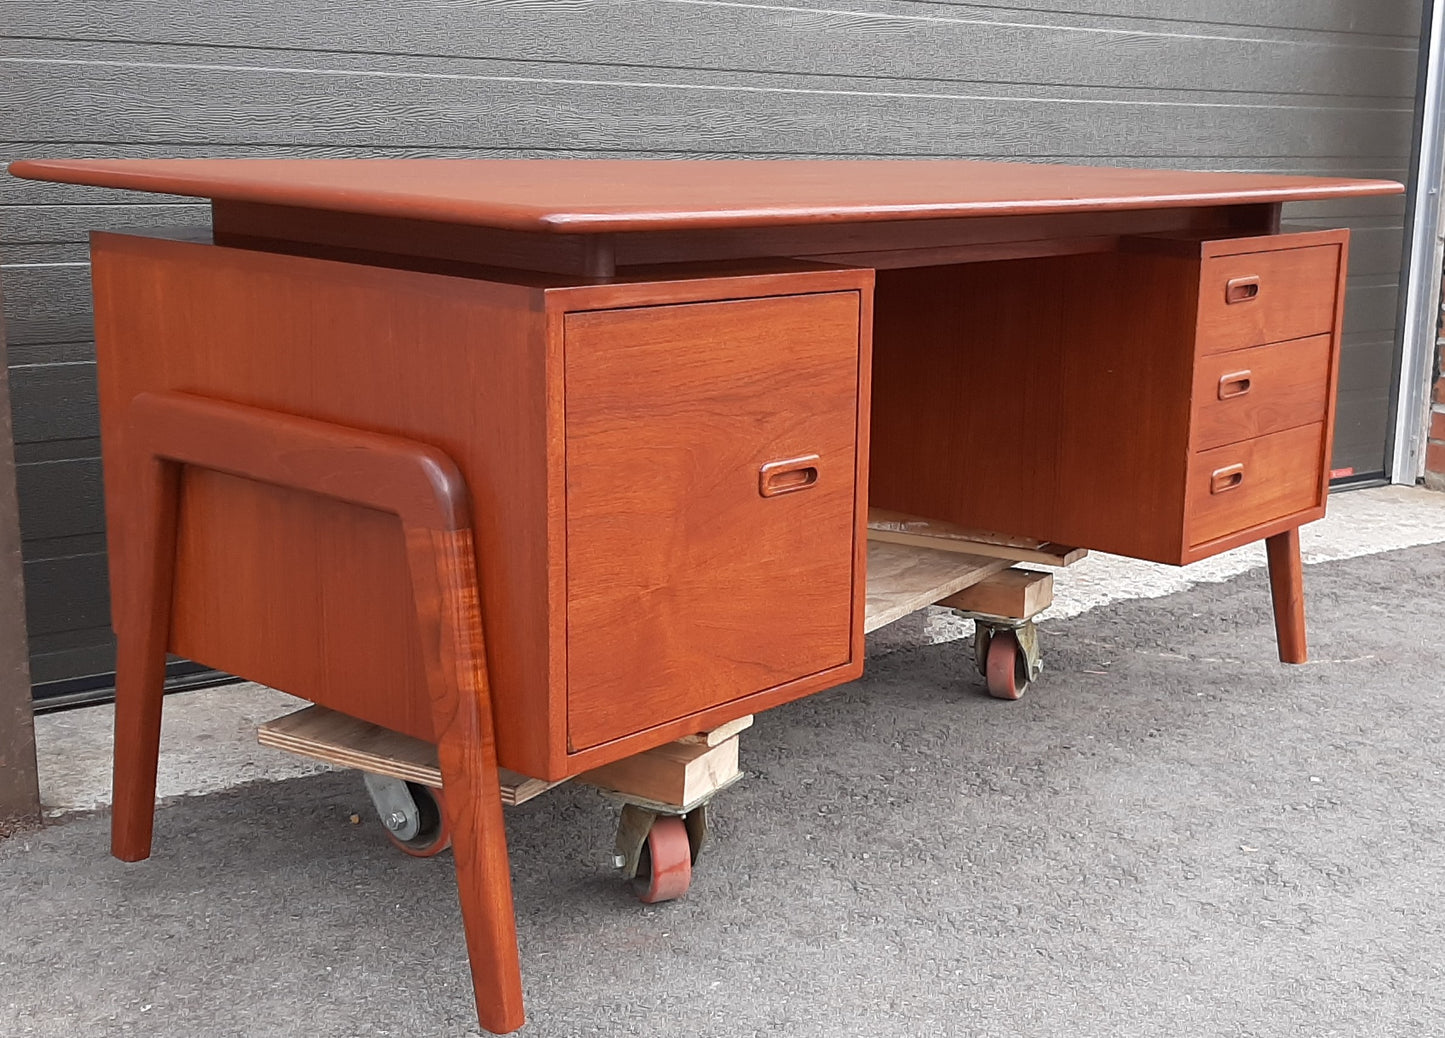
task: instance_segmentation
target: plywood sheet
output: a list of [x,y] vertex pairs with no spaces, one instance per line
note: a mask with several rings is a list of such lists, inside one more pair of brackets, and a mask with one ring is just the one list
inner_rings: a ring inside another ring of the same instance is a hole
[[967,529],[948,523],[881,509],[869,509],[868,535],[870,540],[887,542],[1055,566],[1071,565],[1088,554],[1086,549],[1028,538],[985,531]]
[[1011,560],[870,540],[868,547],[868,578],[865,632],[870,632],[949,596],[993,574],[1009,568]]
[[[441,789],[442,778],[433,744],[318,706],[311,706],[265,723],[258,727],[258,740],[261,744],[342,766],[391,777]],[[529,800],[557,784],[500,769],[502,801],[506,806],[515,806]]]

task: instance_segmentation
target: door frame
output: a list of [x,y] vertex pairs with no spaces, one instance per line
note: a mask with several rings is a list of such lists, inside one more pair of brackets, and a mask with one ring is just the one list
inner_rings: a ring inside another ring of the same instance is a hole
[[1431,390],[1441,299],[1445,207],[1442,203],[1442,191],[1445,187],[1445,0],[1426,0],[1422,14],[1419,74],[1409,202],[1406,217],[1406,247],[1402,300],[1399,317],[1400,341],[1392,376],[1390,431],[1386,454],[1387,475],[1392,483],[1414,485],[1423,477]]
[[0,838],[4,837],[8,822],[28,823],[38,819],[41,810],[33,722],[24,601],[23,568],[14,465],[7,355],[3,308],[3,288],[0,288]]

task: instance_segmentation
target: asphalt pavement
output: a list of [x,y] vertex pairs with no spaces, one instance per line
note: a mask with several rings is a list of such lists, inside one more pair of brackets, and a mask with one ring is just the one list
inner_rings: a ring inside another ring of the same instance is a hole
[[[834,1036],[1425,1036],[1445,1033],[1445,544],[1307,567],[1312,664],[1289,668],[1275,662],[1266,584],[1260,571],[1166,597],[1119,602],[1043,626],[1047,673],[1020,703],[988,700],[971,668],[969,643],[911,644],[906,625],[873,642],[865,679],[762,715],[741,743],[746,779],[719,800],[714,838],[685,901],[649,908],[631,898],[608,862],[616,808],[591,791],[564,786],[507,814],[529,1020],[523,1035]],[[454,1036],[476,1032],[450,858],[410,860],[385,843],[357,776],[341,772],[172,800],[158,812],[154,857],[129,866],[108,857],[106,814],[75,815],[0,843],[0,1036]]]

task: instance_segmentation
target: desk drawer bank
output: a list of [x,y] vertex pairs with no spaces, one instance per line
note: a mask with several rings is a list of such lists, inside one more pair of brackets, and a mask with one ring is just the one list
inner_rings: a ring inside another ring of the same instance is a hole
[[[1291,537],[1301,524],[1323,517],[1327,490],[1348,234],[1347,230],[1213,238],[1192,235],[1126,236],[1114,252],[883,273],[878,298],[872,502],[895,510],[986,529],[999,529],[1164,563],[1185,564],[1264,537]],[[957,453],[957,445],[993,441],[1007,446]],[[909,428],[881,417],[906,411],[917,416]],[[925,471],[947,465],[953,480],[927,480]],[[1287,661],[1302,662],[1303,640],[1283,653]]]
[[870,509],[1179,564],[1267,538],[1282,659],[1305,658],[1297,526],[1324,514],[1347,234],[1280,234],[1281,203],[1400,191],[1390,182],[952,162],[795,162],[62,160],[14,163],[17,176],[211,198],[213,233],[96,233],[92,253],[114,623],[118,638],[114,854],[130,861],[149,855],[164,659],[168,651],[285,690],[357,722],[436,747],[481,1024],[502,1033],[524,1022],[499,787],[499,766],[546,783],[584,774],[857,677],[862,672]]

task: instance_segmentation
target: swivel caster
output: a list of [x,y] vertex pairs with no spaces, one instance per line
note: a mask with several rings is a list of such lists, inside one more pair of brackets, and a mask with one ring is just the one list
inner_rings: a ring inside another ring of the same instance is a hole
[[1032,621],[992,622],[975,615],[975,661],[986,682],[987,692],[994,698],[1004,700],[1018,700],[1043,670],[1036,625]]
[[645,844],[641,849],[637,871],[632,880],[633,890],[640,901],[649,904],[672,900],[683,896],[690,886],[692,858],[686,828],[682,819],[675,816],[660,816],[653,822]]
[[385,776],[368,773],[363,778],[390,842],[404,853],[416,857],[432,857],[447,849],[451,843],[442,790]]
[[614,861],[630,882],[634,893],[642,903],[652,904],[681,898],[689,890],[693,866],[705,841],[707,832],[707,804],[698,805],[685,815],[663,814],[632,804],[624,804],[619,822]]
[[988,648],[985,675],[988,693],[994,698],[1005,700],[1018,700],[1023,694],[1029,685],[1027,662],[1012,630],[993,634]]

